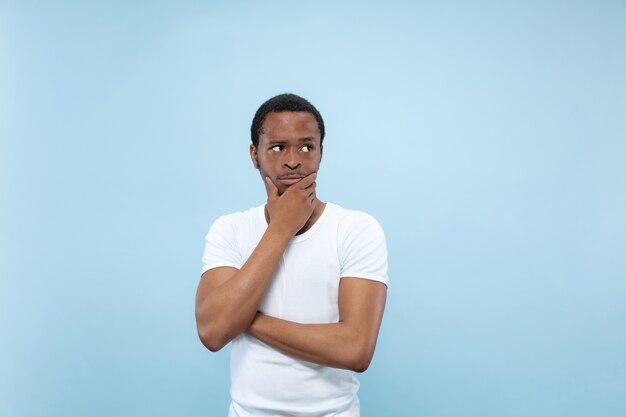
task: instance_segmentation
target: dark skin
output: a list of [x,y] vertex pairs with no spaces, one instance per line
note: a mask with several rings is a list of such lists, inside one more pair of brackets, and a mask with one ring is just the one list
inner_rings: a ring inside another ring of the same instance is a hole
[[326,205],[318,199],[315,192],[317,175],[322,155],[319,130],[314,116],[304,112],[268,113],[264,123],[258,146],[250,145],[250,158],[264,180],[268,198],[266,209],[267,229],[257,246],[242,268],[220,267],[206,271],[201,278],[196,297],[196,317],[199,336],[205,347],[215,352],[244,331],[279,350],[299,358],[323,365],[362,372],[368,367],[373,355],[386,301],[386,286],[382,283],[356,277],[341,277],[338,299],[340,318],[339,323],[303,324],[271,317],[258,312],[258,307],[281,257],[293,236],[305,232],[316,222]]

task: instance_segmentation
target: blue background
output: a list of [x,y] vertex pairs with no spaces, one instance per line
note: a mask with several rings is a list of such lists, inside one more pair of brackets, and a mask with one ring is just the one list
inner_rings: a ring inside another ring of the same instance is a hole
[[0,5],[0,413],[1,417],[74,416],[225,416],[229,400],[228,349],[212,355],[196,338],[193,300],[199,277],[204,236],[216,216],[263,203],[265,190],[248,157],[249,127],[254,111],[267,97],[292,91],[311,100],[324,115],[328,130],[318,185],[319,198],[372,213],[386,230],[390,256],[390,292],[376,354],[370,369],[361,376],[362,416],[565,416],[622,417],[626,408],[626,1],[384,2],[193,1],[163,2],[2,1]]

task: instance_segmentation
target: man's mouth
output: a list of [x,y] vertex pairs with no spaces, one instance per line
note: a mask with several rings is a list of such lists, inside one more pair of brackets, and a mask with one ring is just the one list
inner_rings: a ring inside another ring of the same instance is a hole
[[286,175],[278,178],[278,180],[281,184],[289,186],[295,184],[304,178],[304,176],[302,175]]

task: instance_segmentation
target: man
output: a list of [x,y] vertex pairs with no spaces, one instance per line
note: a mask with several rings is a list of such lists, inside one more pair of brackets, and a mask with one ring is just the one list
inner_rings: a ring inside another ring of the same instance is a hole
[[323,120],[316,108],[306,100],[293,94],[283,94],[270,99],[258,109],[252,123],[250,156],[266,187],[267,203],[249,210],[220,217],[212,225],[206,237],[202,275],[196,295],[196,318],[199,337],[208,350],[217,351],[231,341],[231,403],[228,417],[279,416],[327,416],[354,417],[360,415],[357,393],[359,383],[353,373],[367,370],[373,355],[385,305],[387,284],[387,253],[383,232],[375,219],[367,214],[320,201],[316,194],[316,178],[322,156],[325,132]]

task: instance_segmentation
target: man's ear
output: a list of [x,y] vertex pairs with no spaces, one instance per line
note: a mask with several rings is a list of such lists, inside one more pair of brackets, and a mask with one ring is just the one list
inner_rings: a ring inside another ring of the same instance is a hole
[[323,153],[323,145],[320,144],[320,164],[322,159]]
[[257,154],[257,152],[256,148],[254,144],[251,144],[250,147],[250,155],[253,165],[256,169],[259,169]]

